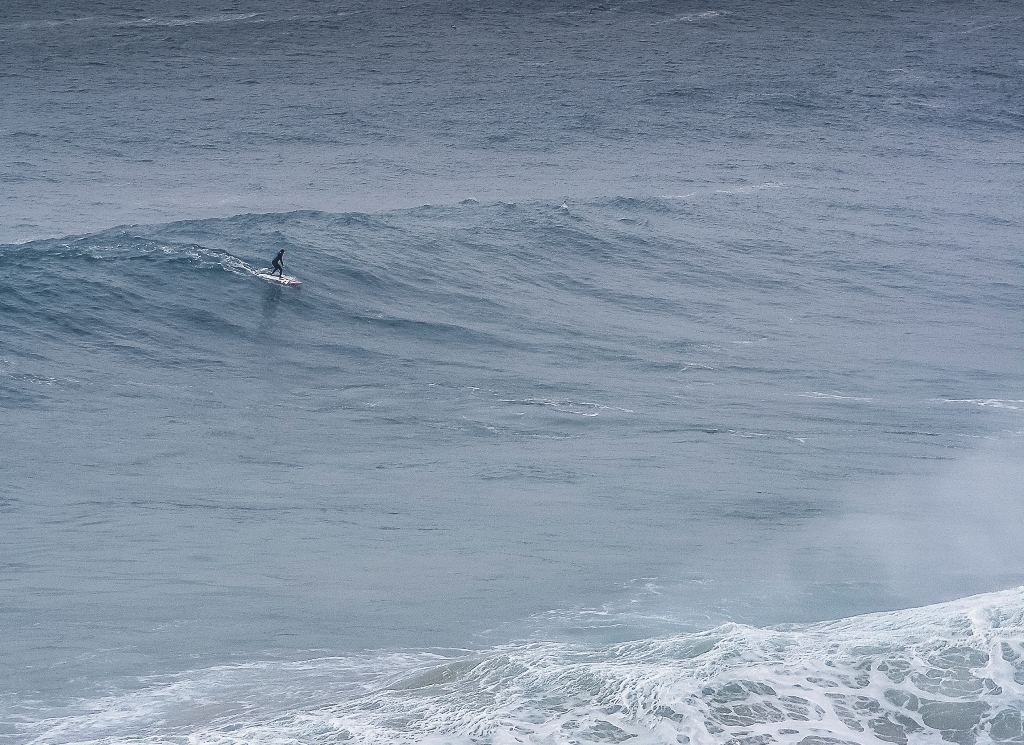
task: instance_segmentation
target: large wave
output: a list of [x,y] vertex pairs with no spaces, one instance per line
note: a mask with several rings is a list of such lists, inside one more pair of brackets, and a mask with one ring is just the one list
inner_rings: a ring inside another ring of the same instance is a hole
[[[862,235],[841,246],[772,231],[770,210],[753,211],[749,224],[681,198],[564,204],[469,204],[366,215],[300,212],[120,228],[89,235],[0,247],[0,399],[8,431],[0,496],[11,552],[4,580],[23,605],[0,609],[11,622],[9,730],[32,742],[660,742],[952,742],[1021,741],[1021,590],[946,605],[862,617],[863,611],[913,606],[1019,584],[1019,457],[967,458],[990,432],[1019,433],[1019,341],[1004,322],[1015,285],[991,279],[1004,257],[920,238],[920,255]],[[461,646],[504,623],[512,639],[532,613],[624,603],[624,585],[651,576],[664,594],[637,604],[639,615],[663,612],[692,630],[679,634],[616,615],[628,633],[573,644],[545,634],[473,651],[396,652],[419,646]],[[286,270],[305,280],[300,288],[279,287],[258,275],[283,247]],[[788,627],[773,624],[853,616],[850,620]],[[376,645],[389,653],[343,656]]]

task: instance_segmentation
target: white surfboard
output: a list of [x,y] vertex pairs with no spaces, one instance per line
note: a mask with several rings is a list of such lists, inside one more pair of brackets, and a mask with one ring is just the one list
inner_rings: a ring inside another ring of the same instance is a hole
[[297,286],[303,283],[296,277],[289,275],[284,275],[278,276],[265,271],[259,271],[255,275],[267,280],[289,286]]

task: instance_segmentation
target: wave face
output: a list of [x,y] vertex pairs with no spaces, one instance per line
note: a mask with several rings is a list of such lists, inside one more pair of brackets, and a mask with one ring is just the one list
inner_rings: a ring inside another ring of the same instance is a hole
[[757,629],[732,623],[705,631],[603,646],[569,645],[547,642],[509,644],[478,653],[439,652],[224,666],[139,681],[139,689],[90,700],[30,727],[33,742],[120,742],[126,733],[148,742],[270,743],[275,742],[429,743],[801,743],[805,745],[852,743],[1015,743],[1024,739],[1024,590],[1020,589],[940,605],[799,627]]
[[[936,215],[933,229],[913,222],[882,242],[872,225],[888,204],[863,201],[841,236],[778,238],[776,216],[829,195],[769,182],[738,193],[565,204],[466,204],[373,214],[302,212],[179,222],[0,247],[0,325],[5,477],[0,492],[4,529],[4,625],[3,723],[14,742],[216,741],[617,742],[1020,742],[1022,594],[1015,590],[935,606],[931,603],[1021,584],[1020,343],[1016,294],[1024,267],[1011,249],[997,249],[1007,226],[976,215],[975,231],[991,235],[984,251],[935,239],[958,215]],[[281,248],[300,287],[282,287],[259,276]]]
[[[828,3],[648,0],[578,3],[356,2],[4,1],[0,18],[0,745],[151,742],[716,743],[1021,743],[1020,631],[1024,520],[1024,305],[1020,184],[1024,89],[1020,5],[1001,0]],[[260,276],[281,249],[295,288]]]

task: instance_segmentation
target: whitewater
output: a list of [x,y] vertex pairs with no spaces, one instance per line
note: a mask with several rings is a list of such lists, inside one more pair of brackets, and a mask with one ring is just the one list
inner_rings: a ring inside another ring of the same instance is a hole
[[[16,745],[147,743],[684,743],[717,744],[1024,743],[1024,309],[1022,97],[1024,13],[1012,3],[694,3],[661,1],[506,5],[469,3],[119,4],[7,4],[0,13],[0,742]],[[282,286],[262,276],[279,250],[300,286]]]

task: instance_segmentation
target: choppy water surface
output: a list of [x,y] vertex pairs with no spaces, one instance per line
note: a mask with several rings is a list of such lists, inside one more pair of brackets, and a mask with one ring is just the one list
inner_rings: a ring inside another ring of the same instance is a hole
[[[610,6],[439,9],[428,5],[197,9],[90,7],[80,12],[14,6],[1,14],[2,66],[0,245],[0,737],[13,743],[158,742],[334,742],[971,743],[1024,741],[1022,494],[1021,74],[1015,7],[870,3],[840,11],[789,5],[699,7],[665,2]],[[302,287],[281,287],[258,276],[280,248]]]

